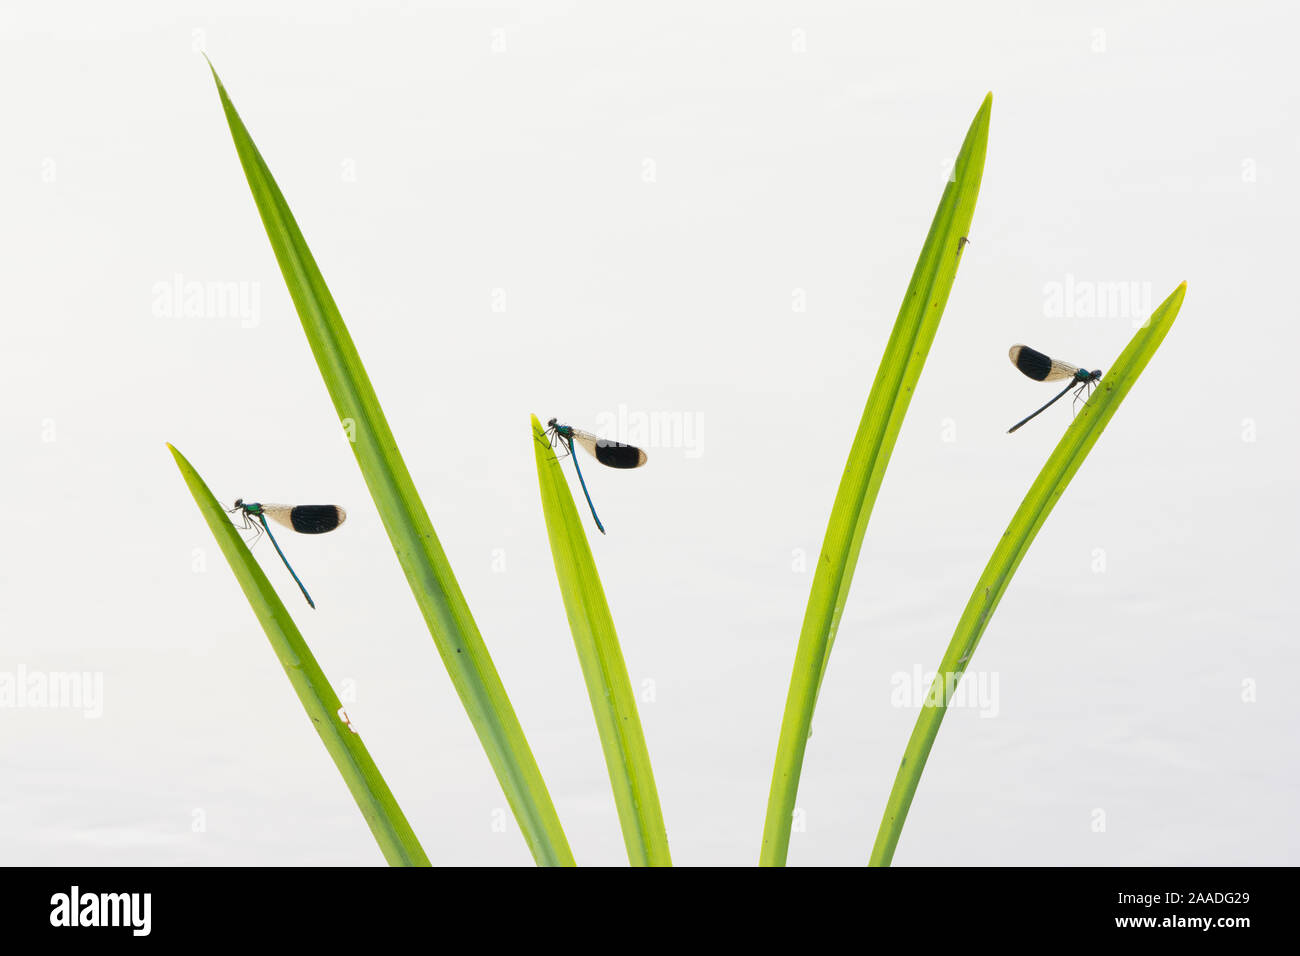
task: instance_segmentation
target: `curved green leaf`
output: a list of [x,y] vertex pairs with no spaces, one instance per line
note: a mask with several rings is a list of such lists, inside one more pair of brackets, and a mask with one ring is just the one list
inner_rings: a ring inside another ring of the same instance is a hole
[[992,97],[990,92],[972,121],[935,215],[871,389],[834,503],[817,565],[799,641],[779,739],[760,856],[761,865],[784,865],[800,775],[816,700],[857,561],[871,511],[905,415],[950,292],[974,212],[985,161]]
[[1186,286],[1184,282],[1157,308],[1146,325],[1137,332],[1073,420],[1026,495],[994,551],[958,623],[905,750],[869,861],[870,865],[890,865],[908,811],[947,706],[997,605],[1032,541],[1098,438],[1171,327],[1184,299]]
[[559,585],[599,733],[630,862],[634,865],[671,865],[671,861],[660,804],[634,694],[606,600],[581,519],[556,456],[552,452],[539,421],[534,415],[531,421],[543,509]]
[[573,858],[551,799],[519,722],[415,487],[353,341],[324,280],[284,198],[214,70],[213,75],[239,157],[270,242],[331,399],[349,436],[360,470],[441,657],[537,863],[549,865],[572,865]]
[[392,865],[431,865],[391,792],[357,733],[343,720],[343,707],[287,610],[225,511],[187,459],[175,448],[168,444],[186,483],[265,632],[298,697],[353,796],[387,861]]

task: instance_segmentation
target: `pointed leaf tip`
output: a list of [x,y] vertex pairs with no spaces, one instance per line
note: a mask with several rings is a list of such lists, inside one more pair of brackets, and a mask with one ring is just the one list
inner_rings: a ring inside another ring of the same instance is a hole
[[205,51],[200,51],[207,64],[218,89],[224,89],[224,88],[212,62]]

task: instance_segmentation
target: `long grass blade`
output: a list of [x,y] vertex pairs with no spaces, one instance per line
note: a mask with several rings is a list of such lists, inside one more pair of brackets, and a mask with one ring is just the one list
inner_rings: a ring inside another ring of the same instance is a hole
[[539,420],[534,415],[531,421],[544,516],[561,593],[595,717],[630,863],[634,865],[671,865],[665,826],[633,691],[615,629],[581,519],[556,456],[551,449]]
[[836,497],[817,565],[798,645],[780,734],[765,823],[760,859],[762,866],[785,864],[798,784],[817,696],[846,600],[871,511],[905,415],[950,292],[972,219],[984,168],[992,99],[990,93],[973,119],[942,196],[871,389]]
[[352,439],[352,448],[369,491],[438,650],[533,855],[540,865],[572,865],[573,857],[551,799],[515,713],[415,487],[346,325],[282,194],[214,70],[213,75],[243,170],[311,349],[339,417]]
[[303,707],[349,789],[387,861],[392,865],[427,866],[431,864],[387,785],[357,733],[344,721],[342,705],[288,612],[236,528],[199,474],[181,453],[168,445],[191,493],[246,596]]
[[1033,540],[1104,429],[1166,335],[1180,309],[1187,288],[1184,282],[1160,305],[1105,374],[1091,396],[1073,420],[1026,495],[994,551],[958,623],[905,750],[868,864],[889,866],[923,769],[950,701],[992,615]]

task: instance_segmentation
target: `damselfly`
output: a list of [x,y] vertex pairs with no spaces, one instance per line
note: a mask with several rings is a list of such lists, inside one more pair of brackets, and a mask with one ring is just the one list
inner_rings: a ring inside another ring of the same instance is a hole
[[605,530],[596,513],[574,452],[574,443],[579,444],[600,463],[613,468],[628,469],[643,466],[647,460],[645,452],[634,446],[599,438],[592,434],[557,422],[555,417],[548,421],[546,433],[553,447],[560,445],[566,449],[573,461],[585,496],[598,529],[604,534]]
[[1017,344],[1009,348],[1010,361],[1025,375],[1036,381],[1054,381],[1070,379],[1064,389],[1040,408],[1010,428],[1007,433],[1013,433],[1073,389],[1077,388],[1076,402],[1081,398],[1086,398],[1086,392],[1103,376],[1100,370],[1089,371],[1080,367],[1052,359],[1040,352],[1026,346]]
[[299,505],[265,504],[238,499],[228,513],[239,513],[243,520],[243,528],[256,530],[258,536],[265,531],[283,562],[304,595],[310,607],[315,608],[315,604],[301,581],[293,570],[266,522],[267,516],[286,527],[303,534],[320,534],[335,530],[347,517],[343,508],[333,505]]

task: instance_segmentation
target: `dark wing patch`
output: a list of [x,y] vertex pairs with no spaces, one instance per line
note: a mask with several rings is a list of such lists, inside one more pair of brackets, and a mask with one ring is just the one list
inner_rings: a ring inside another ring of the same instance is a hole
[[307,534],[318,534],[335,530],[343,521],[346,516],[342,509],[333,505],[301,505],[293,507],[290,515],[291,525],[296,532]]
[[599,462],[609,467],[626,469],[638,467],[646,462],[646,454],[634,446],[602,439],[598,439],[595,443],[595,456]]
[[1023,345],[1012,346],[1009,354],[1012,361],[1019,370],[1028,377],[1037,381],[1045,381],[1052,370],[1053,364],[1051,359],[1042,353]]

